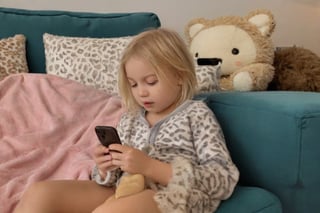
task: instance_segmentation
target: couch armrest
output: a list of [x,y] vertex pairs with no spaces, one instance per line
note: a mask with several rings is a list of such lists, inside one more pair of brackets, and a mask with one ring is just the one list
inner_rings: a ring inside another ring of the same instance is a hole
[[316,212],[320,207],[319,197],[320,185],[320,93],[304,92],[274,91],[275,92],[267,91],[263,92],[224,92],[203,94],[196,97],[199,99],[203,99],[215,113],[221,125],[225,135],[228,147],[234,160],[240,171],[240,184],[265,188],[279,197],[283,206],[284,212],[296,213],[299,212]]

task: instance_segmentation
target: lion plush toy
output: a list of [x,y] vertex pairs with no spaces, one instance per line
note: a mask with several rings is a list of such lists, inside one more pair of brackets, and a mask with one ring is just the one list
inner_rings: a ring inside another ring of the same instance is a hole
[[310,50],[302,47],[290,47],[280,48],[275,51],[275,55],[274,62],[275,72],[274,77],[272,81],[269,85],[269,90],[278,90],[301,91],[309,91],[320,92],[320,57],[316,54]]
[[226,16],[210,20],[202,18],[193,19],[187,25],[185,29],[186,38],[191,52],[196,59],[201,60],[221,60],[219,85],[222,90],[253,91],[256,90],[266,90],[274,75],[274,69],[273,65],[274,53],[273,43],[270,37],[275,27],[275,23],[274,18],[271,12],[267,10],[256,10],[243,17],[233,16]]

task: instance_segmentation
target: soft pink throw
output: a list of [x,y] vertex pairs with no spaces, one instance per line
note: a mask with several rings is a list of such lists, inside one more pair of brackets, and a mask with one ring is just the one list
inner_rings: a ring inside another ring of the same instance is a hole
[[52,179],[89,179],[91,169],[94,163],[91,157],[92,148],[98,143],[94,130],[95,125],[116,125],[123,111],[119,98],[113,97],[101,91],[88,87],[76,82],[51,75],[39,74],[19,74],[8,77],[0,82],[0,213],[11,213],[28,184],[38,181]]

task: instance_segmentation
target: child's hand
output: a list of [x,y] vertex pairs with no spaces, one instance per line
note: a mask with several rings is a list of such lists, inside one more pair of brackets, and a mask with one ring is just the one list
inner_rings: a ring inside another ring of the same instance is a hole
[[[152,160],[147,154],[139,150],[125,145],[115,144],[111,144],[109,147],[112,158],[112,164],[119,167],[124,171],[133,174],[141,174],[145,175],[146,171],[149,167]],[[113,151],[117,151],[118,152],[113,152]]]
[[98,144],[95,148],[93,154],[93,158],[99,170],[100,175],[101,177],[105,177],[108,171],[109,171],[119,167],[112,164],[112,156],[110,155],[109,148],[106,147],[100,144]]

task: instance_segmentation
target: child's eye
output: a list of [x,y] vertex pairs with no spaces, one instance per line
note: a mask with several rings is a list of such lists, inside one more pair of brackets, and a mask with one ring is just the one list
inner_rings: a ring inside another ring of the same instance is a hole
[[131,85],[130,83],[131,88],[133,88],[137,86],[137,84],[136,83],[132,83]]
[[147,82],[149,86],[150,85],[152,86],[155,85],[158,81],[158,80],[154,80],[154,81]]

